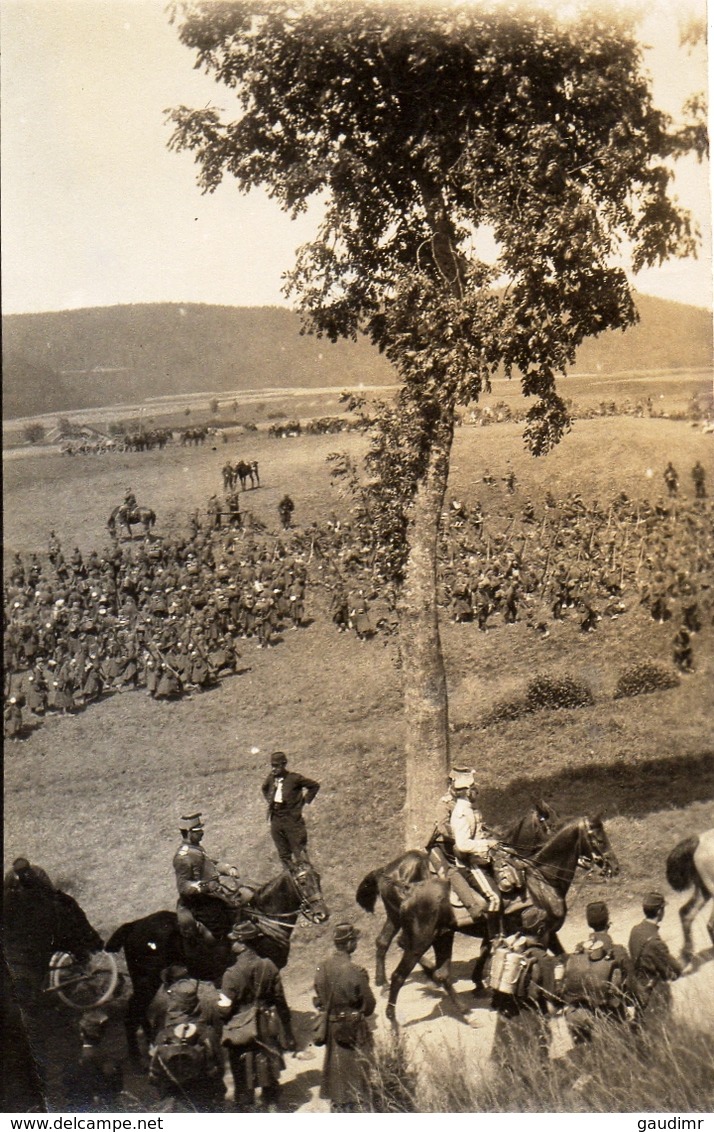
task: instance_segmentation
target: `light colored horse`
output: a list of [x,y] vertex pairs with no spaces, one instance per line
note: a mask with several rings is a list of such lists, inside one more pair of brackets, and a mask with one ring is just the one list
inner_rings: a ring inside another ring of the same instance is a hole
[[[699,835],[685,839],[674,848],[667,859],[666,872],[668,882],[675,891],[682,892],[693,886],[695,892],[679,911],[684,937],[682,957],[685,961],[690,961],[693,955],[692,930],[693,920],[714,896],[714,828]],[[714,904],[707,926],[711,941],[714,946]]]

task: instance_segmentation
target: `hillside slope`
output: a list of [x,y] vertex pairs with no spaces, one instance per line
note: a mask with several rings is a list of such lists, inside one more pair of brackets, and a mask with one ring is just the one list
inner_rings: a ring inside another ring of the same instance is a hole
[[[335,343],[300,334],[299,315],[281,307],[239,308],[195,304],[144,304],[3,317],[3,408],[6,418],[103,406],[171,394],[195,392],[218,393],[247,389],[340,386],[389,383],[394,380],[392,368],[365,340]],[[712,362],[712,319],[707,310],[639,296],[640,324],[624,333],[609,332],[583,346],[574,371],[606,374],[632,370],[702,368]]]

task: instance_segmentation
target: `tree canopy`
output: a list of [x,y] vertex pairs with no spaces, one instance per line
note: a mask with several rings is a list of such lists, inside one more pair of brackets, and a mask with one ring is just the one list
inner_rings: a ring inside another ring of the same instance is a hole
[[[569,426],[567,409],[555,386],[586,337],[633,324],[637,315],[620,253],[628,249],[635,269],[694,251],[697,237],[691,218],[671,197],[671,158],[704,140],[680,128],[654,106],[632,18],[593,4],[566,19],[539,8],[490,3],[405,0],[199,0],[175,5],[181,41],[196,52],[196,62],[235,94],[234,112],[180,107],[170,112],[173,148],[194,151],[202,190],[212,192],[227,174],[245,191],[261,186],[294,216],[316,198],[325,212],[315,240],[301,248],[287,280],[309,330],[334,340],[364,331],[392,362],[402,381],[397,403],[375,434],[371,466],[401,515],[402,654],[413,778],[420,760],[434,771],[414,789],[433,789],[448,754],[448,718],[435,603],[435,546],[446,483],[456,406],[477,399],[499,368],[519,374],[525,396],[535,399],[526,417],[525,440],[536,455],[549,449]],[[489,257],[480,251],[486,234],[496,251]]]
[[[226,120],[217,109],[174,110],[174,147],[193,149],[200,166],[199,183],[209,192],[229,173],[244,191],[262,185],[288,210],[298,214],[313,196],[323,199],[326,213],[317,240],[303,248],[289,280],[311,327],[333,339],[365,330],[423,395],[473,400],[499,364],[521,371],[524,392],[540,399],[531,411],[528,435],[536,452],[557,440],[566,417],[554,389],[554,376],[572,364],[577,347],[586,336],[630,324],[636,317],[624,269],[613,263],[625,240],[631,245],[634,269],[695,250],[691,220],[668,197],[672,170],[666,162],[681,144],[669,118],[654,108],[632,23],[597,6],[563,22],[541,10],[480,4],[265,0],[181,5],[180,39],[197,52],[197,62],[235,92],[239,113]],[[475,236],[486,227],[500,250],[497,263],[487,263],[475,253]],[[419,335],[414,328],[413,310],[423,311]]]

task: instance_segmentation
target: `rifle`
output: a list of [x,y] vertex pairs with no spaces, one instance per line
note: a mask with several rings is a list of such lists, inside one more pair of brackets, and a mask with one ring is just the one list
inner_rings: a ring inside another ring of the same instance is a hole
[[147,649],[151,653],[153,648],[158,655],[161,662],[176,678],[183,687],[183,680],[179,673],[169,663],[164,655],[156,644],[151,643],[146,645]]

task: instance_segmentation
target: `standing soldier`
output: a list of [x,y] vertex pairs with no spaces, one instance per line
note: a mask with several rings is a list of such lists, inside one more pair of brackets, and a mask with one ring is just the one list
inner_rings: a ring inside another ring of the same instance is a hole
[[[173,864],[179,897],[177,905],[177,913],[179,930],[183,938],[191,944],[202,940],[210,944],[215,942],[213,931],[228,924],[232,917],[225,905],[229,903],[221,894],[219,880],[221,876],[239,877],[238,871],[232,866],[210,858],[201,844],[204,833],[201,815],[197,814],[181,818],[181,828],[182,844],[174,855]],[[203,922],[209,920],[210,925]]]
[[234,927],[231,933],[236,961],[224,974],[217,1009],[225,1020],[222,1042],[227,1047],[234,1084],[234,1105],[239,1112],[254,1111],[255,1089],[261,1088],[260,1110],[277,1113],[280,1072],[284,1068],[283,1049],[296,1050],[296,1044],[292,1029],[291,1017],[278,969],[270,959],[259,955],[260,932],[252,921],[244,921]]
[[664,1021],[671,1008],[672,996],[669,984],[681,975],[682,969],[678,961],[672,957],[666,944],[660,937],[659,928],[663,918],[666,904],[664,896],[658,892],[651,892],[644,897],[643,904],[644,920],[633,928],[629,940],[629,950],[634,969],[640,1020],[645,1023],[653,1021]]
[[50,530],[48,545],[48,556],[51,564],[56,568],[61,552],[61,544],[55,533],[54,529]]
[[695,498],[702,499],[706,498],[705,479],[705,471],[700,461],[697,462],[692,469],[691,474],[695,489]]
[[560,996],[568,1005],[565,1014],[566,1024],[576,1048],[592,1041],[595,1020],[624,1022],[634,1006],[636,999],[633,965],[627,948],[614,942],[610,934],[610,917],[607,904],[601,900],[588,903],[586,910],[586,922],[591,931],[587,940],[578,944],[573,954],[566,960]]
[[315,975],[315,1005],[320,1014],[318,1043],[326,1045],[319,1096],[331,1101],[331,1112],[358,1112],[360,1098],[368,1088],[372,1036],[366,1020],[375,1012],[376,1004],[366,971],[353,963],[351,957],[355,950],[360,932],[349,923],[341,923],[336,926],[333,937],[335,949],[332,955],[317,967]]
[[221,525],[221,506],[215,493],[210,498],[207,505],[207,513],[209,529],[220,529]]
[[528,1080],[527,1066],[530,1055],[536,1054],[546,1064],[549,1056],[549,1042],[548,1017],[556,1012],[554,971],[555,959],[547,954],[548,922],[547,914],[540,908],[528,907],[521,914],[521,930],[512,942],[512,949],[520,953],[523,961],[523,972],[510,994],[495,988],[493,994],[493,1008],[498,1012],[491,1057],[497,1064],[517,1078]]
[[689,673],[693,671],[693,652],[690,632],[686,625],[682,625],[673,640],[673,661],[679,671],[683,673]]
[[676,498],[678,491],[678,475],[671,461],[669,461],[664,473],[664,478],[668,493],[670,498]]
[[281,500],[278,505],[278,509],[281,522],[284,529],[289,529],[292,522],[292,515],[295,509],[295,505],[290,496],[286,494]]
[[283,751],[276,751],[271,756],[271,771],[262,786],[262,793],[268,804],[268,814],[271,834],[284,868],[289,870],[294,862],[307,861],[307,830],[302,814],[303,806],[312,802],[320,789],[320,784],[298,773],[287,771],[287,758]]

